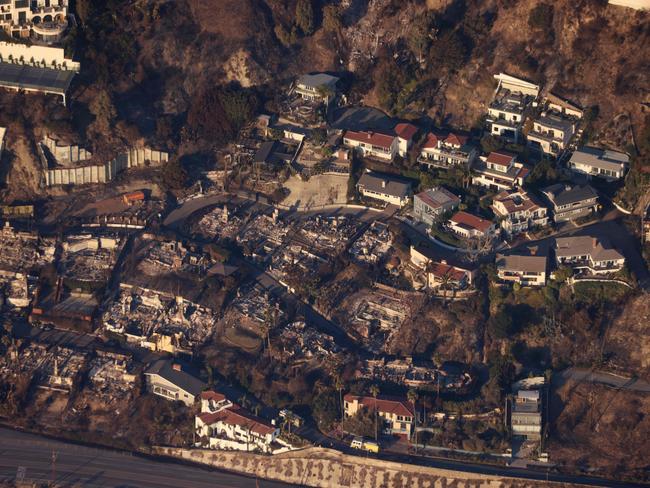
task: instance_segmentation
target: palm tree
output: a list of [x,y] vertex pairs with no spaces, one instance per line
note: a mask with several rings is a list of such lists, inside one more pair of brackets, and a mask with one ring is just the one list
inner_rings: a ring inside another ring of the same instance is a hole
[[375,427],[374,431],[375,435],[375,440],[377,443],[378,439],[378,428],[377,424],[378,420],[377,403],[377,397],[379,393],[379,388],[378,386],[373,384],[370,388],[370,392],[374,399],[374,413]]
[[415,445],[415,449],[417,453],[417,414],[415,405],[418,399],[418,392],[414,389],[410,389],[407,394],[408,401],[412,403],[414,418],[413,416],[414,423]]
[[445,273],[441,278],[441,288],[443,291],[443,304],[446,304],[447,298],[447,293],[448,287],[452,284],[453,280],[450,274],[449,273]]
[[337,391],[338,389],[339,395],[339,404],[341,411],[341,422],[343,422],[344,416],[344,412],[342,395],[342,391],[344,387],[344,384],[341,376],[338,372],[335,377],[335,387]]

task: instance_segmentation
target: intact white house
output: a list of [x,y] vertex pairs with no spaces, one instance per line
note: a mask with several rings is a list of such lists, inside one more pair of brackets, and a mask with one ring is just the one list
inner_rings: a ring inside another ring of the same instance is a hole
[[519,189],[513,189],[515,190],[503,191],[496,195],[493,200],[492,208],[495,214],[501,221],[501,228],[509,235],[513,235],[531,230],[538,227],[542,227],[547,225],[549,220],[546,207],[542,206],[534,197],[523,190]]
[[375,398],[371,396],[358,396],[347,393],[344,397],[344,413],[345,417],[352,417],[362,410],[368,410],[377,413],[377,416],[382,420],[380,428],[381,432],[385,434],[410,437],[414,424],[415,413],[413,407],[406,399],[397,397],[379,396]]
[[346,131],[343,137],[343,144],[347,147],[355,150],[363,157],[375,158],[387,162],[392,162],[395,157],[399,152],[400,143],[397,136],[379,132],[367,131]]
[[411,263],[420,269],[425,270],[426,276],[426,284],[428,288],[433,289],[437,288],[444,284],[449,289],[464,289],[473,284],[477,274],[477,269],[473,269],[458,265],[453,265],[444,260],[437,260],[434,251],[420,245],[416,246],[411,245],[410,250],[410,255]]
[[540,86],[520,78],[519,78],[502,72],[494,75],[494,79],[498,82],[497,92],[502,89],[520,93],[529,96],[536,98],[539,94]]
[[372,172],[365,172],[358,181],[357,186],[359,193],[365,197],[389,203],[401,207],[409,203],[412,192],[411,185],[401,179],[389,175]]
[[468,143],[468,137],[460,134],[452,133],[445,136],[429,133],[422,148],[418,162],[430,168],[435,167],[446,168],[459,166],[462,167],[470,167],[478,154],[477,149]]
[[400,123],[395,126],[394,131],[397,137],[398,141],[398,154],[403,158],[407,157],[409,151],[413,144],[413,141],[418,129],[417,127],[409,123]]
[[145,373],[147,391],[171,401],[180,401],[188,406],[192,406],[199,395],[207,385],[194,376],[184,371],[181,365],[170,360],[162,359],[158,359]]
[[630,159],[627,154],[615,151],[585,146],[575,151],[568,162],[568,166],[573,172],[584,174],[590,177],[597,176],[610,181],[617,180],[623,178],[628,167]]
[[473,169],[474,174],[472,181],[474,184],[488,188],[495,191],[509,190],[523,185],[524,181],[530,171],[523,164],[516,161],[516,156],[512,154],[502,151],[498,151],[490,153],[487,157],[482,155]]
[[512,403],[511,414],[511,428],[513,436],[522,436],[528,439],[537,440],[541,438],[542,430],[542,404],[539,390],[519,390]]
[[511,142],[517,143],[521,137],[521,133],[523,125],[524,117],[525,104],[523,95],[518,94],[507,94],[493,101],[488,108],[488,121],[490,133],[494,136],[500,137]]
[[68,0],[0,0],[0,26],[9,36],[19,38],[27,38],[32,37],[43,42],[51,43],[60,40],[67,27]]
[[414,196],[414,200],[413,215],[416,220],[430,226],[440,219],[444,213],[454,210],[460,205],[461,201],[460,197],[452,193],[444,187],[436,187],[419,193]]
[[512,255],[507,255],[497,254],[495,262],[499,279],[505,282],[517,283],[524,286],[543,286],[546,284],[547,270],[547,260],[546,256]]
[[548,200],[552,206],[554,220],[556,223],[571,220],[590,215],[598,210],[598,195],[596,191],[588,185],[573,187],[559,183],[543,189],[542,192]]
[[296,81],[295,92],[300,95],[302,99],[312,101],[321,101],[327,105],[336,98],[337,89],[336,86],[340,78],[324,73],[319,73],[315,74],[307,74],[302,76]]
[[450,218],[447,223],[449,229],[460,237],[469,238],[482,238],[495,236],[496,230],[496,224],[490,220],[484,219],[464,211],[459,211]]
[[567,147],[575,131],[575,125],[573,121],[564,119],[554,114],[546,114],[534,120],[532,129],[527,136],[528,144],[533,147],[539,147],[544,153],[557,156]]
[[[274,425],[233,403],[220,393],[212,391],[206,391],[201,394],[201,413],[195,416],[195,423],[196,445],[215,449],[231,449],[243,451],[257,451],[265,453],[270,453],[275,451],[274,446],[280,433],[279,429]],[[280,444],[276,447],[281,448]]]
[[625,258],[620,252],[613,248],[607,239],[602,237],[582,236],[574,236],[570,237],[561,237],[556,239],[555,253],[558,265],[565,265],[570,267],[579,272],[585,272],[593,274],[605,274],[614,273],[621,270],[625,264]]

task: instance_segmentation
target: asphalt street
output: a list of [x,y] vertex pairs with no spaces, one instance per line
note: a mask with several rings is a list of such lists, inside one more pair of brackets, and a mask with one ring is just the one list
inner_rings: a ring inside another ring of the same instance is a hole
[[30,482],[48,483],[54,480],[57,486],[82,486],[86,488],[106,488],[110,487],[129,488],[249,488],[278,488],[292,486],[287,484],[255,479],[215,470],[163,461],[111,450],[84,446],[57,441],[0,427],[0,483],[4,481],[14,481],[17,477]]
[[644,380],[639,378],[630,378],[616,375],[611,373],[594,371],[586,369],[576,368],[569,368],[558,374],[563,381],[570,380],[581,382],[597,383],[616,388],[639,392],[650,393],[650,382]]

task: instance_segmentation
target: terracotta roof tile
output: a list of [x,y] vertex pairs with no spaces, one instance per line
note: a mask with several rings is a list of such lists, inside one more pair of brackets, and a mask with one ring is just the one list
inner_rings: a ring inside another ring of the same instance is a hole
[[489,154],[487,158],[487,162],[490,163],[506,166],[508,166],[512,160],[516,156],[506,152],[498,152],[494,151]]
[[344,135],[344,139],[349,139],[354,141],[366,143],[385,148],[390,148],[395,137],[393,136],[378,132],[366,131],[357,132],[353,131],[346,131]]
[[406,123],[400,123],[395,126],[394,130],[397,135],[401,138],[407,140],[412,139],[417,132],[418,128],[412,124]]
[[[397,397],[381,396],[377,396],[376,401],[376,407],[378,412],[406,416],[414,416],[412,405],[405,399]],[[350,394],[346,394],[344,400],[348,402],[353,402],[355,399],[366,408],[373,409],[375,408],[375,398],[371,396],[358,396]]]
[[459,211],[451,217],[451,221],[458,225],[463,225],[469,227],[469,228],[478,230],[484,233],[494,224],[490,221],[471,214],[464,211]]

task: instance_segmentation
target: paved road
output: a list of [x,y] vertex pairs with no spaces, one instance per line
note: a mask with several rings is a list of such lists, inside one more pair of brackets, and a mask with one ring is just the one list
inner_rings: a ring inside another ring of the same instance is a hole
[[571,380],[579,382],[585,382],[596,383],[617,388],[633,391],[650,393],[650,382],[637,378],[628,378],[605,372],[592,371],[587,369],[575,368],[569,368],[558,374],[562,380]]
[[170,212],[163,221],[163,225],[170,228],[175,228],[195,212],[205,207],[222,203],[229,200],[229,195],[219,193],[209,196],[192,199],[184,203]]
[[0,482],[15,480],[19,467],[25,468],[24,480],[45,483],[51,481],[52,471],[52,452],[56,453],[55,476],[57,486],[81,486],[89,488],[101,487],[140,488],[187,488],[242,487],[278,488],[292,486],[282,483],[260,480],[258,486],[254,479],[214,470],[170,462],[159,461],[105,449],[87,447],[51,440],[37,436],[0,428]]

